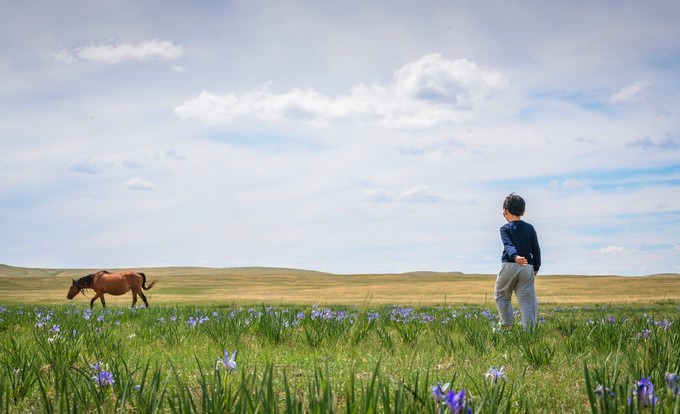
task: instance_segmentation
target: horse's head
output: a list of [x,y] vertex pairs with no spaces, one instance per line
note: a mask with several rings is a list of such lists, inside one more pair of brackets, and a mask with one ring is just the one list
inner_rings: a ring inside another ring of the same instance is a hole
[[72,299],[81,291],[81,287],[79,286],[77,281],[73,280],[72,279],[72,284],[69,289],[67,296],[67,299],[71,300]]

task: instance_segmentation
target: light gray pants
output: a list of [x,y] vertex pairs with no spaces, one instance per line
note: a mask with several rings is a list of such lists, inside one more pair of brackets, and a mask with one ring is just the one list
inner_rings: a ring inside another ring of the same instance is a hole
[[508,326],[513,324],[513,310],[511,300],[512,292],[515,292],[519,305],[522,316],[522,325],[527,328],[535,325],[537,317],[538,305],[535,292],[534,281],[534,271],[532,265],[523,266],[516,263],[503,262],[501,269],[497,277],[495,288],[495,301],[497,305],[502,325]]

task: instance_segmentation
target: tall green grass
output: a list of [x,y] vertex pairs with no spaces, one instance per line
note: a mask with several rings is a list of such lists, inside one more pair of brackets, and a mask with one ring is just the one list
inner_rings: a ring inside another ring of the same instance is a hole
[[[259,305],[251,307],[230,306],[217,308],[177,307],[85,309],[73,306],[50,307],[0,306],[0,412],[86,412],[109,413],[135,412],[324,413],[437,413],[450,412],[451,407],[435,399],[432,386],[449,382],[449,390],[465,391],[465,405],[460,412],[491,413],[539,412],[678,412],[680,398],[665,386],[666,373],[680,373],[680,307],[676,305],[543,309],[541,323],[532,329],[497,330],[497,316],[493,310],[470,306],[407,308],[388,306],[380,308],[275,306]],[[225,351],[239,351],[234,371],[217,362]],[[490,366],[504,366],[507,377],[492,383],[485,375]],[[654,384],[653,398],[640,396],[646,380]],[[104,385],[96,378],[102,370],[115,381]]]

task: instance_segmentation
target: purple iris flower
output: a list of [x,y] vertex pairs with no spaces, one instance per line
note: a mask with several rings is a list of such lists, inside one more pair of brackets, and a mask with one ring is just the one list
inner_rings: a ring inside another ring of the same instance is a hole
[[303,320],[305,317],[305,313],[303,312],[298,312],[296,316],[297,318],[298,319]]
[[[633,396],[637,398],[640,402],[641,406],[645,407],[652,406],[656,405],[658,398],[654,393],[654,386],[650,379],[652,377],[646,378],[642,377],[633,387]],[[629,404],[632,402],[629,398]]]
[[472,413],[472,410],[469,408],[465,411],[466,405],[465,390],[461,389],[458,393],[453,390],[450,390],[445,399],[444,402],[447,406],[451,414],[455,414]]
[[175,322],[177,318],[175,315],[171,315],[170,319],[171,319],[172,322]]
[[112,386],[115,382],[114,378],[112,373],[108,371],[102,369],[102,362],[98,362],[94,364],[90,364],[91,369],[93,370],[94,374],[92,378],[95,382],[95,383],[101,387],[108,386]]
[[193,317],[189,317],[187,321],[187,323],[190,327],[194,328],[196,326],[197,322]]
[[605,388],[601,383],[595,390],[595,393],[598,399],[602,399],[606,396],[613,397],[615,397],[615,393],[611,390],[609,388]]
[[492,366],[485,375],[485,380],[491,378],[493,384],[496,384],[501,377],[502,379],[507,380],[507,376],[504,370],[504,366],[501,366],[499,370],[496,366]]
[[680,375],[675,373],[665,373],[665,379],[667,388],[670,394],[674,396],[680,395]]
[[658,322],[658,326],[663,327],[664,329],[664,331],[668,331],[673,323],[673,322],[667,320],[663,320],[663,321]]
[[101,386],[99,387],[112,386],[115,382],[115,381],[112,373],[108,371],[101,371],[92,377],[97,385]]
[[642,332],[638,333],[638,339],[642,339],[643,337],[646,341],[648,339],[650,334],[650,330],[646,329],[645,328]]
[[94,364],[90,364],[90,368],[97,374],[101,371],[101,368],[102,362],[98,362]]
[[60,327],[57,325],[53,325],[51,329],[52,334],[55,335],[59,334],[60,330]]
[[98,322],[103,323],[104,321],[104,316],[102,315],[100,315],[97,319]]
[[218,363],[219,364],[223,365],[227,370],[235,371],[237,366],[235,359],[238,351],[234,351],[230,358],[228,352],[229,351],[224,350],[224,358],[220,358],[217,360],[216,367]]
[[615,321],[615,320],[614,316],[609,316],[608,320],[610,323],[614,323]]
[[431,387],[436,403],[440,403],[443,401],[444,395],[448,389],[450,385],[449,383],[442,384],[438,381],[436,385],[432,386]]

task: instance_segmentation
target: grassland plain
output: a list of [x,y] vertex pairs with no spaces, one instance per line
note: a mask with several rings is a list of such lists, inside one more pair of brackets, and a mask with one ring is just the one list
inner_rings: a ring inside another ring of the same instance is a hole
[[[678,276],[638,278],[575,278],[592,285],[569,284],[569,277],[554,277],[558,284],[538,288],[559,303],[560,291],[573,290],[567,297],[587,296],[568,304],[542,305],[537,330],[496,330],[497,318],[491,297],[493,278],[458,274],[355,275],[341,276],[281,269],[144,269],[161,280],[150,296],[152,308],[129,309],[129,297],[91,312],[83,299],[66,304],[65,291],[71,278],[88,273],[82,270],[33,270],[4,267],[0,271],[0,412],[354,412],[466,413],[470,412],[679,412],[680,398],[677,394],[680,368],[680,303],[677,298]],[[604,303],[593,305],[604,281],[612,279]],[[178,301],[186,287],[197,290],[188,301]],[[226,298],[214,294],[210,283],[222,284]],[[450,384],[438,400],[436,383]],[[445,306],[442,291],[457,288],[460,293],[448,295]],[[393,295],[388,288],[392,282],[401,285]],[[418,291],[422,279],[433,286]],[[618,297],[630,289],[633,299]],[[274,288],[284,292],[266,296]],[[357,292],[342,285],[350,282]],[[262,296],[248,297],[249,290]],[[301,283],[304,294],[294,289]]]
[[[171,268],[141,268],[150,279],[158,279],[159,283],[148,294],[152,304],[282,303],[287,304],[362,304],[368,300],[375,304],[397,304],[426,305],[459,303],[493,306],[493,291],[495,276],[457,273],[416,272],[400,274],[364,274],[342,275],[292,269],[262,268],[230,268],[226,269],[183,267]],[[537,294],[541,304],[650,303],[665,300],[680,301],[680,275],[671,274],[640,277],[596,276],[539,276],[536,281]],[[78,278],[98,269],[29,269],[0,265],[0,303],[11,303],[62,304],[72,278]],[[132,303],[129,295],[117,298],[107,295],[107,303],[121,305]],[[75,302],[80,303],[87,300],[80,295]]]

